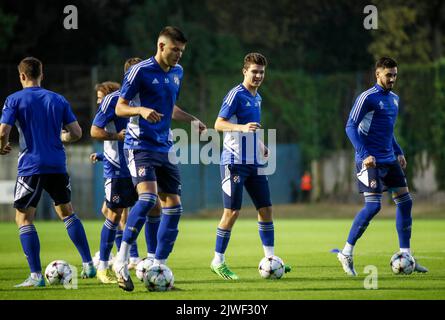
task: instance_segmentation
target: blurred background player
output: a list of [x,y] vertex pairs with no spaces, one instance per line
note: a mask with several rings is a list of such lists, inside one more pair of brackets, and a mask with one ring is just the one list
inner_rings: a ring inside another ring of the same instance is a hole
[[[400,251],[411,254],[410,244],[412,221],[411,211],[412,207],[412,198],[409,192],[405,175],[403,171],[406,167],[407,163],[402,150],[394,137],[394,128],[398,113],[400,101],[398,96],[392,90],[397,78],[397,62],[390,58],[384,57],[376,61],[375,72],[377,82],[373,87],[358,96],[350,113],[346,128],[346,132],[355,149],[355,157],[359,192],[364,194],[365,206],[356,216],[351,227],[347,241],[342,251],[334,250],[345,272],[352,277],[358,275],[353,264],[353,250],[357,240],[361,237],[372,219],[381,209],[382,192],[390,191],[396,206],[396,227],[398,235]],[[424,273],[429,270],[417,263],[414,271]]]
[[82,223],[75,213],[71,203],[71,189],[69,176],[66,169],[66,157],[63,143],[73,142],[81,139],[82,131],[66,99],[62,96],[41,87],[41,82],[43,78],[42,63],[37,59],[29,56],[21,61],[18,67],[19,77],[23,89],[7,97],[3,110],[0,129],[1,140],[0,145],[0,155],[7,155],[12,150],[9,141],[9,134],[15,123],[20,133],[20,151],[18,163],[18,171],[15,191],[14,208],[16,208],[16,222],[19,228],[20,240],[32,274],[22,283],[16,287],[35,287],[46,286],[41,273],[40,248],[39,238],[34,224],[35,212],[43,190],[46,190],[54,201],[55,210],[57,214],[64,222],[69,236],[79,252],[83,262],[81,276],[90,278],[96,276],[96,270],[93,264],[87,239]]
[[[162,214],[157,235],[157,243],[154,264],[164,264],[173,248],[178,232],[178,223],[183,210],[180,198],[181,186],[179,171],[176,165],[169,162],[169,152],[173,144],[170,135],[170,125],[176,101],[179,95],[180,87],[183,75],[183,69],[178,63],[186,46],[187,40],[182,32],[177,28],[171,26],[163,28],[158,37],[156,55],[132,67],[125,76],[116,108],[117,116],[130,117],[125,137],[125,148],[128,153],[127,160],[131,175],[138,194],[138,200],[130,211],[124,232],[121,246],[113,266],[118,280],[119,286],[126,291],[132,291],[134,287],[126,263],[129,252],[129,246],[135,242],[149,212],[155,207],[158,200],[158,187],[162,208]],[[195,117],[188,115],[188,121],[195,121]]]
[[[267,62],[266,58],[258,53],[250,53],[245,56],[243,70],[244,79],[242,83],[232,89],[225,97],[215,124],[215,129],[224,133],[224,147],[221,157],[220,171],[221,171],[224,211],[217,230],[215,254],[210,266],[211,270],[224,279],[235,280],[239,277],[230,270],[225,261],[224,255],[230,239],[231,231],[239,215],[242,203],[243,187],[247,190],[258,212],[258,221],[259,233],[263,246],[265,257],[274,256],[274,230],[271,199],[267,177],[260,173],[261,162],[258,157],[262,155],[267,158],[268,154],[268,149],[258,137],[256,131],[260,129],[261,111],[261,97],[257,91],[264,79]],[[286,272],[290,272],[290,267],[285,265]],[[247,143],[253,143],[253,146],[248,146]]]
[[[136,192],[132,184],[131,177],[126,164],[123,152],[123,142],[128,119],[117,117],[115,113],[115,108],[120,92],[118,83],[107,81],[96,86],[97,95],[99,107],[90,130],[91,136],[95,139],[104,141],[104,153],[98,157],[94,154],[90,156],[93,161],[103,159],[104,163],[105,195],[105,200],[102,209],[106,219],[102,228],[100,242],[100,253],[99,264],[97,270],[97,278],[103,283],[117,283],[113,280],[109,270],[108,262],[114,241],[119,251],[122,235],[122,231],[125,226],[127,216],[128,208],[134,204],[137,198]],[[135,267],[140,260],[136,242],[132,246],[130,252],[130,266]],[[126,61],[124,67],[125,72],[129,69],[131,65],[138,63],[142,60],[137,58],[133,58]]]

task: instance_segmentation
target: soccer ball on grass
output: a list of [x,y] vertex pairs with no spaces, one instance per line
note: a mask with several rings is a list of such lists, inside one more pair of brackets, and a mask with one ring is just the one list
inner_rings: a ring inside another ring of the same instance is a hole
[[145,280],[143,279],[145,274],[148,270],[153,264],[154,263],[154,259],[143,258],[137,265],[135,269],[137,279],[138,278],[142,283]]
[[44,276],[50,285],[66,284],[71,283],[72,277],[72,271],[69,265],[66,261],[62,260],[55,260],[48,264],[45,270]]
[[174,277],[172,272],[167,266],[163,264],[159,265],[160,264],[155,264],[150,267],[145,273],[143,277],[143,281],[146,288],[150,291],[167,291],[173,288],[174,281]]
[[408,275],[412,273],[414,271],[415,267],[415,259],[409,254],[405,252],[397,252],[391,257],[390,264],[393,273],[398,275],[401,274]]
[[284,275],[285,271],[284,264],[282,260],[282,259],[277,256],[270,256],[268,257],[264,257],[260,262],[258,268],[261,277],[265,279],[279,279]]

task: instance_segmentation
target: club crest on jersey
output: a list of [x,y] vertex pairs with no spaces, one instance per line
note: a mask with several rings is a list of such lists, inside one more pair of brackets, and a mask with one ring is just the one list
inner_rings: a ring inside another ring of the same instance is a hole
[[374,179],[373,178],[370,182],[370,187],[374,189],[377,188],[377,181]]
[[235,183],[239,183],[240,181],[240,176],[236,175],[234,176],[233,177],[233,182]]
[[146,172],[145,167],[139,167],[138,170],[138,176],[141,177],[145,176],[146,174]]
[[174,82],[178,87],[180,85],[180,81],[178,76],[174,76]]
[[170,83],[169,79],[167,78],[165,78],[164,81],[166,84]]
[[380,109],[383,109],[384,107],[384,105],[382,101],[379,102]]

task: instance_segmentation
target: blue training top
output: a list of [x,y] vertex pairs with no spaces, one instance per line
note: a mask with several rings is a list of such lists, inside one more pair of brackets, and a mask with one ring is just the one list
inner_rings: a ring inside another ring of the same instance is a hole
[[155,58],[152,57],[133,66],[129,69],[125,75],[121,89],[121,97],[132,101],[131,106],[141,106],[153,109],[164,115],[158,123],[152,123],[139,116],[130,117],[127,127],[124,149],[136,149],[168,153],[173,144],[170,126],[174,106],[179,96],[181,82],[183,77],[183,68],[178,64],[166,72],[161,68]]
[[[235,87],[225,96],[218,116],[227,120],[232,123],[239,124],[246,124],[250,122],[255,122],[260,123],[261,119],[261,97],[258,92],[254,97],[241,83]],[[260,165],[259,143],[258,134],[254,132],[245,133],[228,131],[224,133],[223,150],[221,156],[221,165],[232,164],[245,164]]]
[[[121,92],[118,90],[105,96],[98,109],[93,121],[93,125],[103,129],[108,132],[113,133],[117,133],[126,128],[128,122],[127,118],[118,117],[115,112],[117,102]],[[111,141],[104,141],[104,151],[103,155],[104,167],[104,178],[127,178],[131,177],[129,170],[127,166],[123,150],[124,142],[115,140]]]
[[350,113],[346,128],[346,132],[355,149],[356,162],[360,162],[371,155],[375,157],[377,163],[389,163],[395,161],[397,155],[402,155],[403,153],[394,136],[394,129],[399,107],[399,98],[396,94],[389,90],[384,90],[380,85],[376,84],[371,88],[358,96]]
[[66,157],[64,148],[61,138],[61,131],[63,126],[75,122],[76,119],[67,100],[62,96],[56,93],[40,87],[29,87],[9,95],[5,102],[0,122],[11,126],[16,125],[18,129],[20,137],[20,151],[18,163],[18,176],[29,176],[39,174],[45,174],[66,173]]

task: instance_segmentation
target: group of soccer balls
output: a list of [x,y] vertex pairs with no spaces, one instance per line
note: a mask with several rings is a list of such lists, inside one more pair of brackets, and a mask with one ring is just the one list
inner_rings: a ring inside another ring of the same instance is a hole
[[[144,285],[150,291],[167,291],[172,289],[174,284],[174,277],[172,271],[165,265],[153,265],[153,260],[145,258],[136,265],[136,276]],[[63,260],[54,260],[46,267],[44,276],[50,285],[65,284],[71,283],[73,274],[72,270],[67,262]],[[279,279],[285,274],[284,262],[277,256],[264,257],[260,262],[258,268],[260,276],[265,279]],[[390,263],[391,269],[394,274],[403,274],[407,275],[413,273],[415,266],[415,260],[410,254],[403,252],[398,252],[391,257]],[[114,257],[110,256],[110,266],[112,263]],[[97,253],[93,260],[98,260]]]

